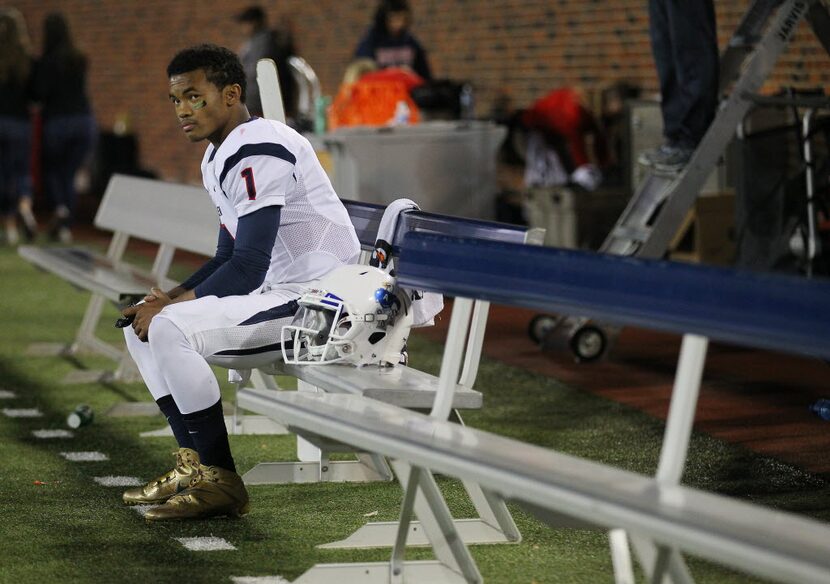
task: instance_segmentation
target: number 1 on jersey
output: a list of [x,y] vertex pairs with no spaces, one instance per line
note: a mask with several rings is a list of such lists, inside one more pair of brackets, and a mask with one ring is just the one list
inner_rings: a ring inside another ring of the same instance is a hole
[[241,171],[241,176],[244,178],[248,195],[248,200],[255,200],[256,196],[256,188],[253,175],[253,171],[251,167],[247,167]]

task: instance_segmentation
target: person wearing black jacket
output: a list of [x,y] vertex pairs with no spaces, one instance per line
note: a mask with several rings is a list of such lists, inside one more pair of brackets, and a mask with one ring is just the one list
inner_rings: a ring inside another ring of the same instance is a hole
[[715,8],[713,0],[649,0],[650,34],[652,49],[660,85],[664,143],[657,148],[643,152],[638,158],[639,163],[663,173],[678,173],[686,166],[715,116],[718,101],[719,61]]
[[281,28],[269,28],[266,15],[260,6],[251,6],[237,15],[236,19],[240,24],[246,39],[238,54],[245,71],[248,89],[247,104],[250,113],[259,116],[263,115],[260,93],[257,81],[256,67],[259,60],[265,58],[271,58],[276,63],[281,93],[286,116],[289,123],[297,120],[297,99],[298,89],[288,60],[296,54],[293,39],[289,31]]
[[426,81],[431,81],[432,75],[426,53],[419,41],[408,31],[412,21],[411,10],[406,0],[382,0],[376,11],[373,24],[360,42],[354,54],[355,58],[368,58],[374,60],[380,68],[393,67],[404,67],[413,71]]
[[14,9],[0,10],[0,215],[6,244],[15,245],[19,240],[16,212],[20,211],[25,233],[30,240],[35,236],[36,224],[31,208],[31,190],[32,186],[30,166],[31,142],[31,124],[30,120],[32,59],[29,50],[28,36],[22,16]]
[[43,175],[45,192],[53,208],[54,215],[50,229],[51,238],[65,242],[71,241],[70,227],[77,196],[74,185],[75,175],[94,146],[95,124],[86,89],[87,57],[74,46],[66,19],[61,13],[51,13],[44,20],[44,43],[43,54],[37,65],[35,75],[35,88],[37,99],[41,103],[43,123]]

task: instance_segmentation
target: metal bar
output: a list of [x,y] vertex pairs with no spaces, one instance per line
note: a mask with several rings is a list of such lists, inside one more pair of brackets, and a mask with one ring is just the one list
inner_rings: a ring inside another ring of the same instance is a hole
[[413,288],[519,306],[559,314],[576,314],[611,322],[617,325],[632,325],[681,334],[690,333],[716,340],[813,356],[830,356],[830,314],[826,309],[830,283],[822,280],[735,270],[571,250],[464,239],[412,232],[406,237],[398,263],[400,284]]
[[661,584],[668,571],[669,561],[671,554],[671,548],[663,545],[657,545],[656,548],[657,553],[653,563],[652,573],[648,576],[650,584]]
[[260,89],[260,93],[263,111],[263,116],[268,119],[279,121],[285,123],[286,118],[276,64],[272,59],[260,59],[257,63],[257,82]]
[[475,382],[481,358],[481,354],[488,317],[490,303],[485,301],[476,301],[474,305],[472,321],[467,341],[467,347],[461,375],[457,384],[467,387],[472,388]]
[[[658,553],[657,547],[652,540],[637,534],[630,534],[631,543],[643,569],[646,573],[647,577],[651,578],[656,561]],[[668,560],[668,578],[672,584],[694,584],[694,580],[685,564],[678,554],[670,554]]]
[[121,355],[116,369],[113,374],[113,379],[117,381],[132,382],[141,381],[142,379],[141,375],[129,352],[124,351]]
[[[419,519],[424,532],[429,541],[437,560],[451,570],[462,575],[467,583],[480,583],[482,579],[477,567],[455,525],[453,518],[440,490],[437,485],[431,472],[424,467],[419,474],[419,494],[415,497],[414,510]],[[409,483],[410,469],[417,468],[399,458],[392,463],[400,482]]]
[[92,294],[80,326],[77,333],[75,341],[71,346],[69,350],[69,354],[75,354],[84,346],[91,347],[95,347],[94,341],[97,340],[95,333],[106,299],[102,296],[98,294]]
[[485,522],[502,532],[508,541],[517,543],[521,541],[522,537],[506,504],[502,498],[492,491],[486,490],[476,483],[464,480],[463,484],[480,518]]
[[415,502],[419,486],[419,479],[422,471],[419,467],[412,467],[405,481],[403,502],[402,500],[397,533],[390,560],[390,583],[395,584],[404,584],[404,567],[406,542]]
[[611,553],[615,584],[635,584],[633,569],[627,535],[624,529],[613,529],[608,532]]
[[774,10],[781,4],[783,0],[754,0],[750,8],[746,11],[734,33],[730,39],[725,50],[720,59],[720,91],[724,92],[728,86],[740,72],[740,67],[746,55],[750,53],[760,34],[765,24]]
[[811,123],[815,110],[810,109],[805,112],[802,121],[803,156],[805,165],[807,220],[807,243],[805,247],[806,257],[806,272],[808,277],[812,277],[814,260],[817,254],[817,234],[814,201],[814,173],[812,152]]
[[669,411],[665,429],[658,469],[656,475],[657,480],[663,484],[679,484],[685,464],[698,398],[708,345],[708,339],[697,335],[684,335],[682,342]]
[[163,286],[163,280],[166,278],[175,253],[175,247],[167,243],[163,243],[159,245],[151,270],[154,279],[159,286]]
[[125,251],[129,238],[128,234],[121,232],[115,232],[110,241],[106,255],[107,258],[111,259],[114,263],[118,263],[121,259]]
[[119,361],[125,353],[122,350],[104,341],[97,337],[93,336],[85,338],[81,341],[76,341],[66,350],[64,354],[77,354],[83,352],[90,352],[100,354],[114,361]]
[[430,415],[435,418],[446,420],[451,412],[454,393],[457,385],[458,373],[464,348],[465,334],[469,325],[473,301],[466,298],[456,298],[454,305],[444,350],[436,395]]
[[[656,477],[659,483],[668,486],[679,484],[685,465],[708,345],[708,338],[692,335],[684,335],[678,364]],[[681,582],[688,572],[679,551],[670,546],[658,545],[649,580],[654,584],[660,584],[666,574],[674,574]]]
[[[766,578],[799,584],[805,582],[830,583],[830,528],[825,523],[682,486],[663,486],[655,479],[528,444],[410,412],[370,399],[358,399],[345,395],[304,395],[294,392],[277,393],[248,389],[241,392],[245,404],[298,428],[324,429],[331,438],[441,473],[459,476],[496,490],[504,498],[524,501],[601,525],[624,528],[633,534],[643,533],[659,542],[669,542],[693,555],[704,557]],[[767,528],[775,525],[774,533]]]

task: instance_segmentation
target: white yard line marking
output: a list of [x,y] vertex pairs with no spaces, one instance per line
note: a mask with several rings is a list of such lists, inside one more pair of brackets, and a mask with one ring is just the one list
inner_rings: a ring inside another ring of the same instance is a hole
[[235,584],[290,584],[289,581],[279,576],[265,576],[263,577],[231,577],[231,581]]
[[147,511],[151,509],[160,506],[158,505],[151,505],[139,505],[131,506],[131,508],[142,516],[146,515]]
[[35,408],[29,409],[2,409],[2,412],[5,416],[13,418],[29,418],[42,417],[43,415],[41,411]]
[[93,480],[100,485],[108,487],[127,487],[140,486],[144,484],[139,478],[128,476],[103,476],[99,477],[93,477]]
[[184,537],[182,538],[174,538],[186,548],[192,551],[212,551],[237,550],[234,546],[222,538],[216,537]]
[[17,397],[15,393],[11,391],[5,390],[0,390],[0,399],[13,399]]
[[71,431],[60,429],[42,429],[31,432],[34,436],[40,439],[69,438],[75,437]]
[[81,452],[61,452],[60,455],[64,457],[66,460],[78,462],[105,461],[110,459],[105,453],[94,451],[83,451]]

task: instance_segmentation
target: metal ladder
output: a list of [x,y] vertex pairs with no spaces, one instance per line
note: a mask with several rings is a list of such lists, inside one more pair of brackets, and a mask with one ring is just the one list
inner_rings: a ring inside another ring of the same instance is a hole
[[[663,175],[653,172],[646,176],[599,250],[604,253],[651,258],[662,258],[669,244],[753,103],[752,99],[769,75],[803,19],[807,20],[826,51],[830,54],[830,13],[823,0],[755,0],[743,17],[721,57],[720,64],[720,88],[722,93],[732,86],[728,96],[721,101],[714,119],[684,170],[677,174]],[[531,337],[540,340],[543,349],[561,348],[564,342],[579,360],[590,361],[602,357],[619,329],[595,323],[584,317],[565,316],[558,318],[547,317],[547,324],[540,315],[531,324]]]

